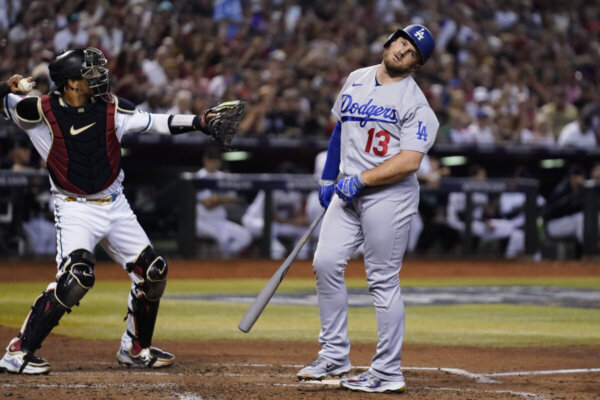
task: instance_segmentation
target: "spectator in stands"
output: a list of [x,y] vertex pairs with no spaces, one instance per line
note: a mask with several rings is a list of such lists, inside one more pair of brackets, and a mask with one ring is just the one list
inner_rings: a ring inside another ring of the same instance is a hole
[[168,111],[167,109],[167,114],[192,114],[192,106],[193,100],[191,91],[186,90],[178,90],[174,97],[173,105]]
[[153,85],[159,87],[167,85],[168,81],[164,66],[165,62],[169,59],[169,49],[162,44],[157,50],[154,58],[144,58],[141,64],[142,69],[148,80]]
[[456,109],[452,109],[449,115],[449,135],[451,143],[458,144],[468,145],[477,143],[477,139],[473,130],[469,129],[469,120],[467,114]]
[[565,90],[559,86],[554,89],[552,101],[540,107],[540,113],[546,117],[551,129],[554,133],[555,137],[558,138],[564,126],[576,119],[578,115],[578,111],[576,107],[568,102]]
[[477,145],[487,146],[494,145],[496,141],[494,135],[490,121],[490,116],[484,108],[480,108],[476,113],[475,120],[469,125],[467,129],[474,138]]
[[[200,238],[206,238],[215,240],[223,257],[229,259],[235,257],[251,243],[252,235],[246,228],[228,219],[226,206],[239,202],[236,192],[221,192],[205,189],[197,192],[196,219],[196,235]],[[196,173],[197,178],[211,178],[222,179],[227,174],[221,170],[222,159],[221,152],[215,147],[208,147],[205,151],[203,157],[203,168]]]
[[521,128],[520,139],[520,143],[527,146],[550,148],[555,146],[556,138],[555,140],[554,134],[550,128],[547,118],[544,114],[538,114],[535,118],[534,124],[532,130],[525,128]]
[[213,0],[213,5],[214,9],[213,18],[216,22],[222,22],[225,24],[227,35],[227,39],[233,38],[242,24],[243,18],[242,5],[240,0]]
[[509,115],[503,115],[501,114],[496,117],[495,122],[495,133],[496,143],[500,145],[511,145],[519,143],[520,137],[517,131],[517,118]]
[[576,120],[565,125],[560,134],[558,141],[558,146],[563,147],[593,148],[596,147],[598,138],[593,128],[594,119],[598,117],[599,109],[596,104],[587,104],[584,108]]
[[490,103],[490,96],[489,92],[487,88],[483,86],[477,86],[473,92],[472,101],[466,103],[466,110],[472,120],[476,119],[479,112],[483,111],[488,117],[493,118],[495,115],[493,108]]
[[267,131],[267,121],[266,117],[268,112],[274,107],[274,102],[275,92],[274,88],[269,85],[262,85],[256,94],[252,94],[249,100],[247,112],[245,117],[241,123],[239,133],[241,135],[248,135],[263,136]]
[[57,53],[71,48],[84,47],[87,45],[88,39],[88,35],[87,31],[81,28],[79,24],[79,15],[76,13],[72,13],[67,17],[68,26],[57,32],[54,38],[54,48]]
[[138,105],[136,108],[142,111],[150,113],[166,113],[166,108],[164,104],[164,95],[162,91],[157,87],[151,87],[148,92],[146,101]]

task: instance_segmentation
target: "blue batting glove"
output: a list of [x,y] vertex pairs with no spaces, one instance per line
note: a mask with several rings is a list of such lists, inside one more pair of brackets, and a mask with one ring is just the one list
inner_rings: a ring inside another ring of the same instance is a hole
[[362,188],[367,185],[360,179],[360,174],[353,176],[344,178],[337,183],[335,187],[335,193],[344,201],[349,204],[351,203],[353,199]]
[[334,193],[335,181],[329,180],[320,180],[318,192],[319,201],[323,208],[328,208]]

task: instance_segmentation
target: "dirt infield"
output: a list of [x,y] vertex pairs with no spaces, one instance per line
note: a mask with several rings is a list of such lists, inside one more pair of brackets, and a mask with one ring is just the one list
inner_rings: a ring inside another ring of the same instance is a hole
[[[177,355],[177,362],[173,367],[162,370],[128,370],[118,366],[114,357],[118,342],[93,342],[51,335],[38,353],[52,362],[53,371],[48,375],[35,377],[0,374],[0,397],[11,399],[131,399],[163,400],[236,399],[392,399],[398,395],[369,395],[344,391],[333,385],[301,383],[293,376],[299,367],[315,358],[319,346],[315,343],[290,342],[220,341],[162,341],[155,344]],[[531,400],[570,399],[598,399],[600,395],[600,343],[599,346],[510,348],[457,347],[406,345],[403,354],[403,365],[408,388],[401,399],[527,399]],[[600,267],[591,262],[534,264],[524,263],[449,262],[408,260],[401,275],[405,277],[506,276],[600,276]],[[188,262],[170,261],[170,278],[223,278],[268,277],[281,263],[276,261],[230,262]],[[0,266],[0,281],[53,280],[55,265],[49,263],[5,263]],[[357,344],[352,347],[351,360],[357,373],[368,365],[376,345]],[[126,275],[117,266],[100,264],[97,268],[97,279],[126,279]],[[313,276],[309,262],[299,262],[290,272],[290,276]],[[353,262],[349,267],[347,276],[364,276],[360,262]],[[0,343],[6,343],[15,333],[14,329],[0,328]]]

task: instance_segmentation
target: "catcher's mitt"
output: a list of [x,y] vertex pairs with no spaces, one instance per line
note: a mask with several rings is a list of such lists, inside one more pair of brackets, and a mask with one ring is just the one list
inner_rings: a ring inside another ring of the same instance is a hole
[[[225,148],[230,149],[233,138],[238,131],[239,125],[245,114],[246,110],[246,102],[239,100],[235,100],[221,103],[205,111],[202,117],[202,125],[206,133],[213,137],[214,140]],[[216,114],[209,119],[208,114]]]

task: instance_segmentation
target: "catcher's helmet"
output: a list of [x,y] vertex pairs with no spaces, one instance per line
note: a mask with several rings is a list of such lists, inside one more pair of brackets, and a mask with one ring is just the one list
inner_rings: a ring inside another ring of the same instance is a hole
[[435,47],[435,41],[433,35],[424,25],[414,24],[398,30],[390,35],[384,44],[384,48],[386,48],[400,36],[407,38],[417,49],[421,57],[421,63],[424,64],[429,59],[433,52]]
[[78,49],[68,50],[58,55],[49,66],[50,77],[54,83],[57,89],[62,89],[69,79],[86,79],[93,92],[94,97],[102,96],[109,92],[110,85],[107,66],[107,61],[102,52],[95,48],[92,47],[84,49]]

